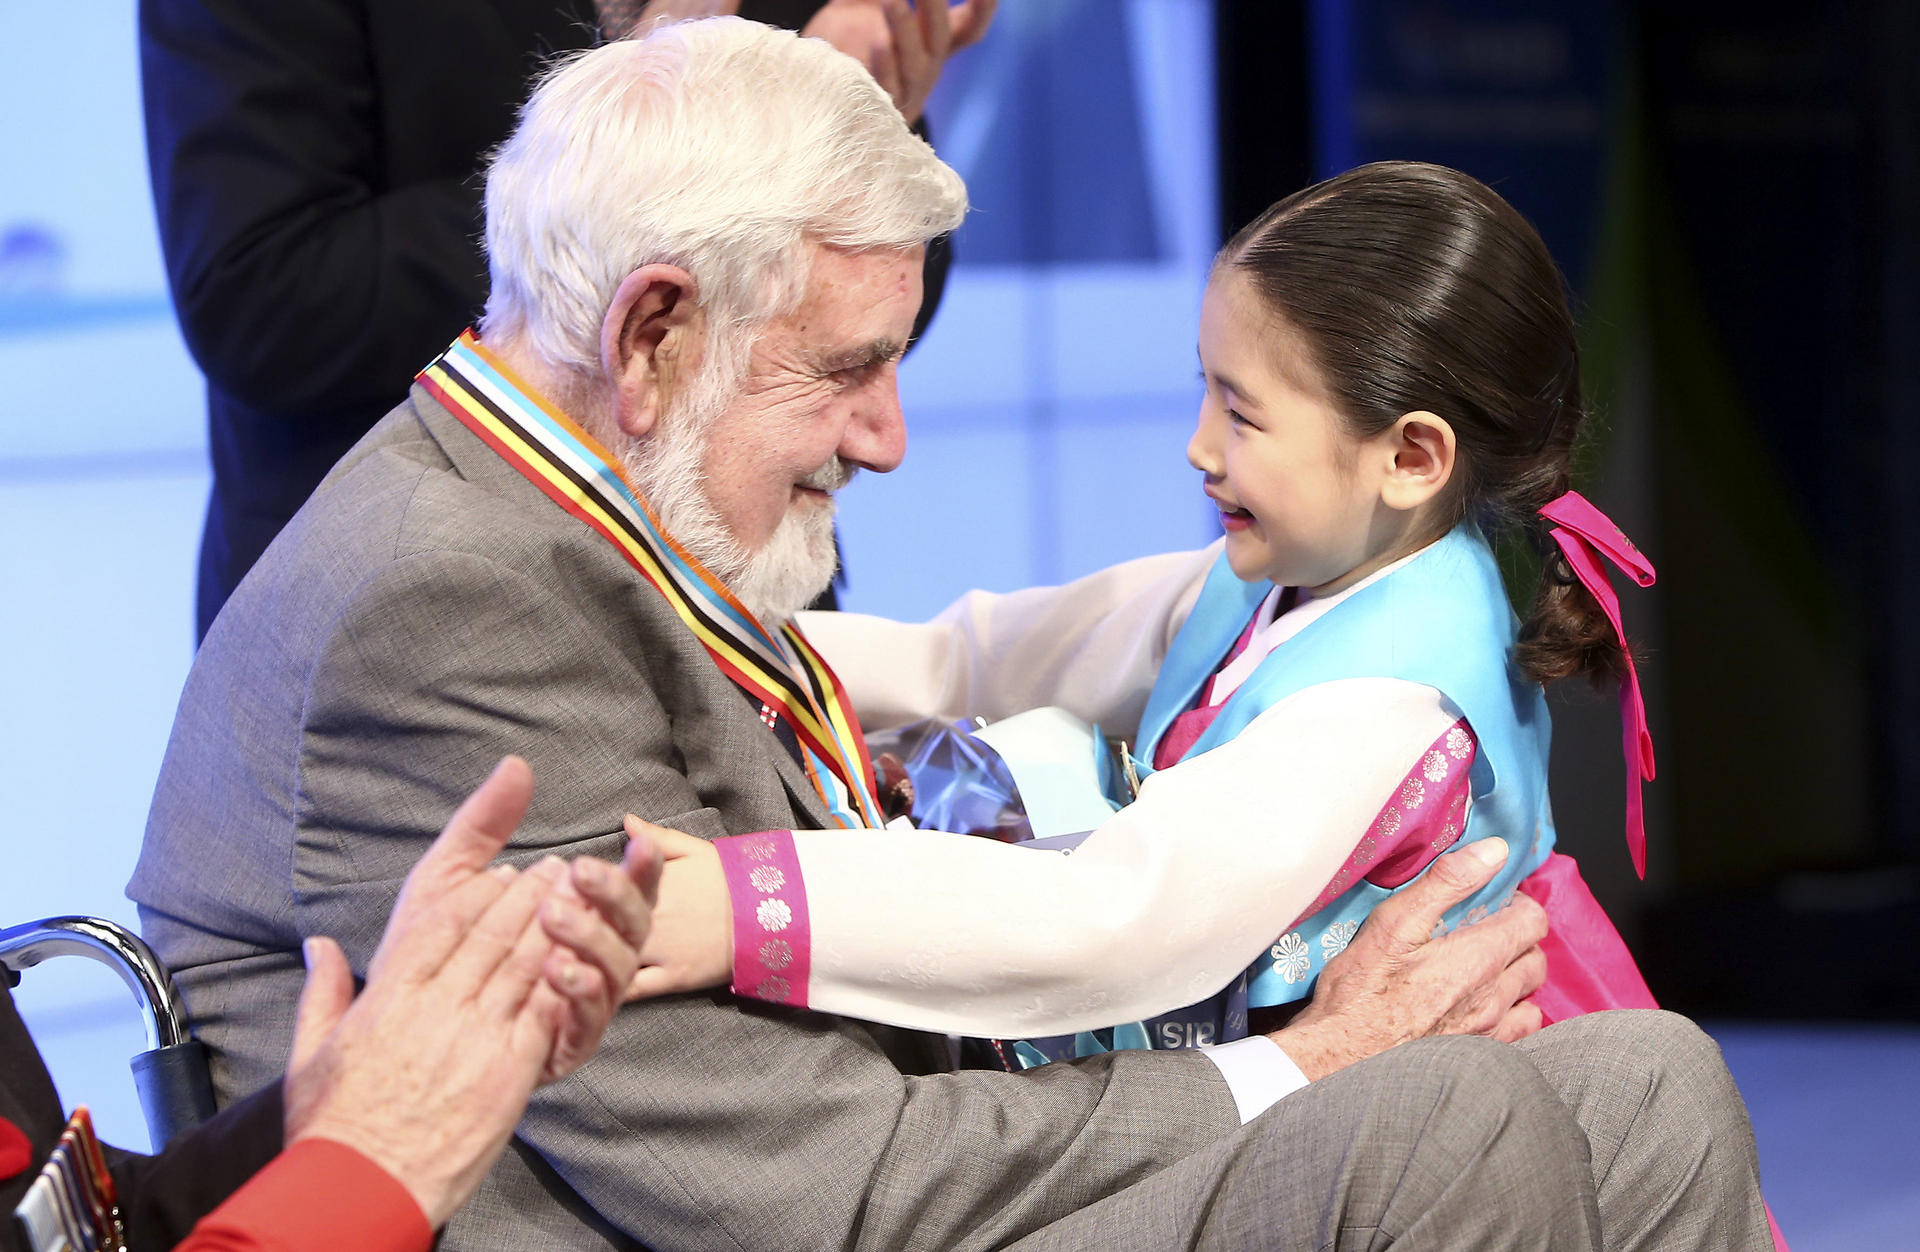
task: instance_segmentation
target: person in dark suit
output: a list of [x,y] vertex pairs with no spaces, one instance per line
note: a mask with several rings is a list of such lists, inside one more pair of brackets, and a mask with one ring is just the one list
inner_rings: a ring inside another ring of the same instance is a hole
[[[133,1252],[186,1248],[359,1249],[363,1252],[425,1252],[434,1232],[471,1193],[499,1155],[535,1086],[565,1077],[593,1053],[638,963],[659,871],[659,856],[643,839],[629,844],[620,870],[600,861],[580,861],[569,871],[553,858],[518,873],[493,863],[525,813],[534,785],[527,763],[509,756],[465,802],[408,876],[361,994],[356,995],[345,956],[330,939],[310,939],[289,1071],[151,1157],[107,1149],[123,1225]],[[42,1058],[16,1009],[9,981],[0,978],[0,1252],[17,1248],[11,1214],[61,1134],[66,1116]]]
[[[873,67],[915,119],[951,47],[983,34],[992,3],[957,11],[951,41],[941,45],[876,0],[597,0],[416,0],[377,4],[340,0],[263,5],[233,0],[142,0],[138,27],[150,174],[171,292],[186,343],[206,379],[213,482],[199,555],[196,638],[202,638],[234,587],[341,455],[405,394],[414,374],[477,314],[487,294],[487,270],[480,246],[480,169],[486,154],[505,137],[530,82],[548,60],[657,18],[737,7],[742,16],[824,35]],[[938,302],[948,256],[944,245],[929,250],[921,330]]]

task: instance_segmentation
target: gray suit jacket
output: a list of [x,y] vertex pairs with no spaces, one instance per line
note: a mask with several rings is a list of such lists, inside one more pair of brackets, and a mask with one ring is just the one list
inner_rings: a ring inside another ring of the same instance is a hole
[[[304,935],[332,934],[364,971],[403,876],[458,802],[509,751],[532,762],[537,793],[508,855],[525,863],[547,852],[618,858],[624,811],[704,836],[827,823],[799,770],[660,597],[604,541],[551,503],[419,388],[343,460],[238,590],[204,643],[183,695],[129,895],[140,905],[147,936],[181,981],[199,1034],[214,1048],[223,1098],[277,1075],[289,1049]],[[1194,1053],[1128,1053],[1021,1074],[945,1072],[942,1041],[710,993],[635,1005],[619,1014],[599,1055],[572,1077],[537,1094],[510,1154],[449,1229],[447,1248],[977,1248],[1018,1238],[1145,1178],[1239,1125],[1217,1069]]]

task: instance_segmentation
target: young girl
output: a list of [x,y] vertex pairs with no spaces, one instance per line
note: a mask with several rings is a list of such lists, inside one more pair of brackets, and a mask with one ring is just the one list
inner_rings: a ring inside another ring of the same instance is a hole
[[[1540,684],[1574,675],[1621,684],[1628,759],[1629,847],[1642,865],[1638,782],[1653,775],[1638,688],[1600,556],[1646,585],[1654,573],[1612,525],[1569,488],[1569,457],[1583,418],[1575,336],[1560,277],[1536,231],[1484,184],[1444,167],[1388,162],[1354,170],[1280,201],[1221,251],[1203,301],[1199,348],[1206,397],[1187,454],[1221,513],[1224,541],[1203,553],[1133,562],[1066,587],[968,599],[925,627],[836,615],[809,617],[805,632],[840,672],[870,729],[929,716],[996,718],[1047,703],[1136,736],[1140,796],[1066,856],[927,831],[765,832],[707,843],[674,840],[655,941],[654,993],[725,981],[743,995],[923,1029],[979,1036],[1051,1036],[1000,1053],[1014,1066],[1116,1046],[1183,1046],[1244,1036],[1248,1009],[1298,1002],[1375,906],[1456,842],[1500,836],[1510,849],[1504,868],[1446,922],[1472,922],[1523,889],[1549,910],[1548,982],[1533,999],[1549,1021],[1598,1008],[1653,1005],[1625,947],[1566,857],[1555,854],[1547,787],[1549,720]],[[1484,533],[1518,526],[1546,556],[1528,621],[1516,623]]]

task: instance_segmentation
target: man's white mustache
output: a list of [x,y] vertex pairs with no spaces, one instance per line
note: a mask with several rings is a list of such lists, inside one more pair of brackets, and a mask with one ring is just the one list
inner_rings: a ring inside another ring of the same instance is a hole
[[857,473],[857,467],[847,459],[835,456],[820,468],[800,480],[799,485],[804,488],[826,492],[835,492],[847,485]]

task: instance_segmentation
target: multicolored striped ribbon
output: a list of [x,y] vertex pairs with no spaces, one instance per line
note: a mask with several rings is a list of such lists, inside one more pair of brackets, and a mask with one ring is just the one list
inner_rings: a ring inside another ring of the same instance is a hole
[[600,443],[518,379],[468,331],[417,378],[450,412],[554,502],[607,539],[633,568],[666,599],[724,674],[738,686],[803,769],[833,818],[844,827],[882,826],[871,765],[858,720],[836,675],[791,622],[770,633],[699,561],[670,537]]

